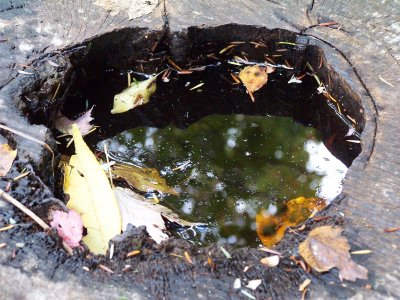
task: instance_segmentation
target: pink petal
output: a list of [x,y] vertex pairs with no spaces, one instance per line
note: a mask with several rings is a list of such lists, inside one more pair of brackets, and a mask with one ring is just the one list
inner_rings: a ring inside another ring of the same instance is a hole
[[82,238],[83,224],[80,216],[76,211],[71,210],[67,213],[62,211],[54,210],[56,211],[52,211],[52,215],[53,219],[50,224],[52,228],[56,228],[58,234],[69,246],[74,247],[79,246],[79,243]]

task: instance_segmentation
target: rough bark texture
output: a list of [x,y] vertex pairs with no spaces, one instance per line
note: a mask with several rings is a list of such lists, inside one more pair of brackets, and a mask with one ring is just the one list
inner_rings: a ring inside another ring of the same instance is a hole
[[[29,81],[31,76],[17,73],[24,65],[44,54],[78,44],[91,37],[125,27],[145,27],[161,31],[166,25],[172,34],[172,49],[179,56],[179,44],[184,42],[178,32],[193,26],[215,26],[234,23],[285,29],[319,39],[318,43],[329,52],[328,63],[349,82],[353,90],[360,96],[365,112],[366,124],[362,135],[363,151],[350,167],[344,186],[343,197],[336,210],[345,213],[345,233],[354,249],[370,249],[374,254],[362,259],[362,264],[369,269],[372,291],[357,284],[347,283],[342,285],[345,292],[335,291],[337,297],[351,296],[381,298],[400,298],[397,286],[400,279],[398,264],[400,257],[398,233],[383,233],[384,228],[399,227],[398,213],[400,208],[400,143],[398,138],[400,108],[397,102],[400,80],[400,26],[399,22],[400,1],[393,0],[379,1],[341,1],[335,0],[311,1],[201,0],[162,1],[152,13],[138,19],[128,20],[128,15],[123,12],[113,16],[107,11],[89,1],[73,0],[68,1],[54,0],[2,0],[0,6],[0,122],[14,128],[23,130],[41,140],[47,141],[48,129],[44,126],[30,126],[12,100],[18,96],[18,86],[12,78],[23,76]],[[59,299],[116,297],[118,293],[112,286],[97,286],[98,293],[93,296],[92,289],[76,284],[80,288],[71,288],[73,293],[64,292]],[[5,287],[11,274],[34,270],[35,266],[26,266],[16,270],[7,262],[9,255],[0,249],[0,262],[9,265],[0,267],[0,280]],[[33,281],[21,275],[20,288],[40,290],[50,299],[58,285],[46,289],[39,273]],[[312,299],[335,295],[328,294],[330,277],[319,276],[310,289]],[[17,146],[34,160],[41,156],[44,149],[36,144],[16,137]],[[16,298],[21,295],[16,285],[10,281],[7,297]],[[338,30],[316,24],[336,21],[342,27]],[[214,282],[209,291],[218,291]],[[68,286],[75,286],[72,280]],[[335,283],[337,289],[341,283]]]

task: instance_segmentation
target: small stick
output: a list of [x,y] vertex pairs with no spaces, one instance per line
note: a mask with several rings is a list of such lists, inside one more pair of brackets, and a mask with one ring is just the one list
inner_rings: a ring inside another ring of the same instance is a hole
[[39,225],[45,230],[49,230],[50,228],[47,224],[34,213],[29,209],[14,198],[5,192],[1,189],[0,190],[0,197],[12,204],[18,208],[30,217]]
[[114,189],[114,185],[113,185],[111,169],[110,164],[109,157],[108,153],[107,144],[104,144],[104,152],[106,156],[106,158],[108,169],[109,179],[111,187]]
[[338,25],[338,22],[328,22],[324,23],[319,23],[318,26],[327,26]]
[[[40,226],[46,231],[50,230],[50,227],[40,218],[33,212],[14,198],[7,193],[0,189],[0,197],[7,201],[18,208],[27,215],[31,218]],[[63,246],[69,255],[72,255],[73,251],[71,247],[64,241],[62,242]]]
[[60,89],[61,84],[59,83],[52,98],[52,101],[56,98]]

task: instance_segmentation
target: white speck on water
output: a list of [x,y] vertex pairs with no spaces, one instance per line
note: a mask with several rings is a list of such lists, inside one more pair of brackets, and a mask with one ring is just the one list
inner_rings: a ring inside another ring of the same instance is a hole
[[215,187],[215,191],[220,191],[224,190],[225,186],[226,185],[222,182],[220,182],[216,184]]
[[272,204],[271,203],[268,207],[268,214],[272,215],[276,214],[276,213],[278,210],[276,205]]
[[283,156],[283,151],[281,150],[276,150],[274,154],[275,158],[277,159],[281,159]]
[[145,142],[145,146],[146,148],[150,148],[153,147],[154,143],[154,139],[150,137],[146,138]]
[[244,212],[246,208],[246,203],[243,199],[239,199],[241,200],[236,201],[235,209],[237,213],[241,213],[240,214]]
[[235,140],[230,138],[230,139],[227,140],[227,146],[230,148],[234,148],[236,146],[236,142]]
[[231,235],[227,240],[228,243],[231,244],[236,244],[237,242],[237,237],[233,235]]
[[347,167],[342,162],[332,155],[322,142],[317,142],[310,140],[304,144],[304,149],[309,153],[309,159],[306,165],[307,171],[311,173],[314,172],[319,175],[323,176],[323,178],[319,180],[315,180],[311,182],[310,188],[316,189],[318,187],[317,195],[322,198],[329,200],[333,200],[341,191],[343,181],[347,171]]
[[194,203],[193,199],[189,198],[191,199],[186,200],[183,205],[181,209],[183,213],[187,214],[191,214],[193,210],[193,203]]

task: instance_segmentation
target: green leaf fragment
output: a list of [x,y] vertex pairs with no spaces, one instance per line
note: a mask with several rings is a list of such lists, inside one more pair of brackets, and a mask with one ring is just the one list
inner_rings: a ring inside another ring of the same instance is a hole
[[221,246],[220,248],[223,253],[226,257],[227,259],[231,259],[232,257],[228,251],[223,247]]

